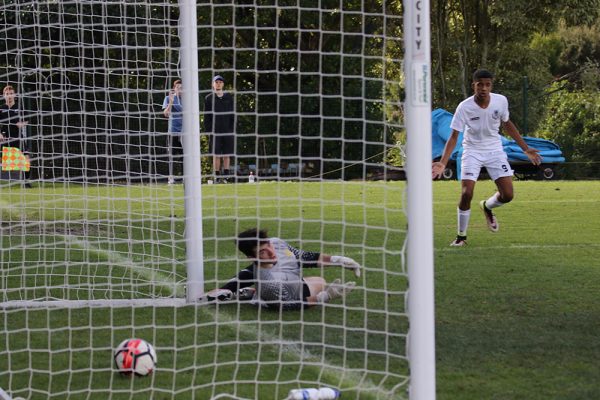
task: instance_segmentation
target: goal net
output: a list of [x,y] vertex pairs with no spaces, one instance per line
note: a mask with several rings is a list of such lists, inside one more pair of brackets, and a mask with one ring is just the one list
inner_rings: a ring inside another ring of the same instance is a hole
[[[403,6],[401,1],[265,1],[231,2],[74,0],[29,2],[0,0],[0,82],[4,88],[0,120],[3,153],[0,189],[0,398],[55,399],[111,398],[212,399],[285,399],[292,389],[329,387],[340,391],[344,399],[405,399],[413,392],[414,352],[411,347],[413,323],[407,302],[413,287],[407,261],[407,198],[403,167],[406,136],[403,102],[405,93]],[[317,305],[291,310],[266,308],[252,300],[207,301],[206,291],[220,287],[253,262],[235,247],[238,233],[256,227],[306,253],[350,257],[362,266],[360,278],[338,264],[301,269],[304,277],[357,284],[351,292]],[[221,75],[225,91],[234,97],[234,149],[230,167],[216,174],[213,167],[214,137],[206,128],[205,98],[211,94],[215,75]],[[154,373],[134,378],[117,373],[113,357],[114,348],[128,338],[140,338],[154,345],[158,360]],[[182,135],[175,134],[168,115],[169,93],[181,78]]]

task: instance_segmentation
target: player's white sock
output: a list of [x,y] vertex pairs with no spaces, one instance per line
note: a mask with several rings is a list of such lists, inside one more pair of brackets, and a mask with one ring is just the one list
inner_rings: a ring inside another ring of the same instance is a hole
[[499,207],[505,204],[505,203],[500,202],[498,199],[498,193],[494,193],[490,198],[485,201],[485,203],[484,203],[487,208],[491,210],[491,209]]
[[462,210],[458,208],[457,207],[458,229],[458,235],[463,236],[467,236],[467,230],[469,223],[470,216],[471,210]]
[[327,303],[330,299],[329,294],[326,292],[328,291],[322,291],[318,293],[316,297],[318,303]]

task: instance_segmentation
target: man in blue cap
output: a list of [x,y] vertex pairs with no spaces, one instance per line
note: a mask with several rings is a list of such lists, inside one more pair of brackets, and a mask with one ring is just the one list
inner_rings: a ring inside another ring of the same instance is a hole
[[[235,146],[234,127],[235,129],[234,100],[233,96],[229,93],[224,92],[224,78],[220,75],[215,75],[212,81],[213,92],[206,96],[204,109],[205,113],[204,120],[205,133],[211,134],[211,151],[213,154],[213,170],[215,174],[215,182],[221,182],[226,183],[228,178],[231,179],[231,158],[234,154]],[[221,173],[221,166],[223,169]]]

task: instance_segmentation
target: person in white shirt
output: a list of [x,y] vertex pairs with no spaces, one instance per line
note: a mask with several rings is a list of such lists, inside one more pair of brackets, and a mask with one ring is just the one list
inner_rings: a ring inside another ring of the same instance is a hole
[[474,95],[459,103],[450,125],[452,132],[440,160],[432,164],[432,178],[437,178],[442,174],[457,143],[459,132],[463,132],[463,151],[461,163],[461,183],[462,191],[457,211],[458,217],[458,235],[450,246],[465,246],[470,215],[470,211],[475,185],[482,167],[486,168],[490,177],[496,184],[498,191],[486,200],[482,200],[479,204],[485,216],[488,228],[493,232],[497,232],[499,228],[498,220],[492,210],[513,200],[512,170],[502,146],[500,131],[501,127],[518,144],[534,165],[538,165],[542,162],[538,150],[528,146],[513,123],[509,120],[508,101],[503,95],[492,93],[494,75],[483,68],[473,74],[472,84]]

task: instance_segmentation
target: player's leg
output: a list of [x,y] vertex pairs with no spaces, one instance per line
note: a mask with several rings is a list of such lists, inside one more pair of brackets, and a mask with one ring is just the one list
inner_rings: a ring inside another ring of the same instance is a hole
[[[334,280],[331,284],[327,284],[323,278],[319,277],[305,277],[304,279],[311,291],[311,296],[306,298],[307,303],[310,305],[326,303],[337,298],[342,297],[354,289],[355,285],[355,282],[350,282],[342,283],[340,279]],[[318,291],[316,295],[314,291]]]
[[513,200],[514,194],[512,180],[513,172],[507,158],[506,153],[502,152],[490,158],[491,159],[485,164],[491,179],[493,179],[497,187],[498,191],[486,200],[481,201],[479,205],[485,216],[487,225],[490,231],[495,232],[499,231],[499,224],[493,210]]
[[175,164],[174,156],[175,158],[174,151],[174,136],[171,132],[171,130],[170,129],[167,140],[168,150],[168,155],[169,159],[168,164],[168,184],[171,185],[174,183],[174,162]]
[[184,153],[182,141],[182,135],[176,135],[173,139],[173,146],[172,148],[173,152],[172,156],[174,160],[173,173],[173,178],[175,181],[175,176],[179,176],[181,180],[184,172],[183,166],[184,158]]
[[221,157],[222,159],[221,150],[221,137],[218,135],[214,135],[213,138],[213,171],[215,175],[215,183],[219,183],[221,172]]
[[[317,276],[312,276],[310,277],[304,277],[305,286],[308,286],[309,293],[305,293],[305,299],[308,304],[317,304],[318,302],[317,295],[326,290],[326,282],[324,278]],[[307,297],[306,294],[310,294]]]
[[227,135],[222,137],[222,145],[223,163],[224,175],[228,176],[231,180],[231,157],[234,153],[234,135]]
[[466,245],[467,233],[470,218],[472,197],[473,199],[475,185],[479,175],[482,165],[480,157],[476,155],[463,154],[461,161],[461,194],[457,210],[457,238],[449,245],[458,247]]

